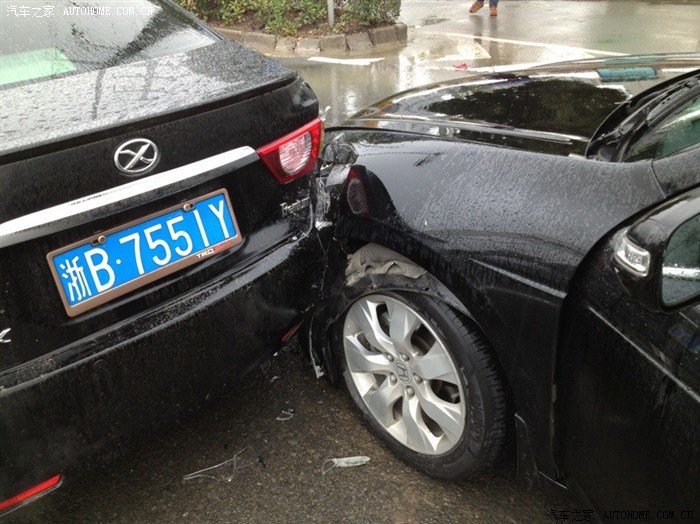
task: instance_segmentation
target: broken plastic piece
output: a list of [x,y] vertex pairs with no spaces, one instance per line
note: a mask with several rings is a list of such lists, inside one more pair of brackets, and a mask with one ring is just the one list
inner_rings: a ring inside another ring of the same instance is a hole
[[325,474],[332,469],[336,467],[344,468],[349,467],[354,467],[363,465],[367,464],[370,460],[370,458],[366,456],[352,456],[354,457],[335,458],[326,460],[322,466],[322,474],[326,475]]
[[414,280],[426,273],[426,270],[416,265],[406,257],[375,244],[367,244],[354,253],[349,259],[345,274],[346,286],[352,286],[362,278],[367,275],[400,275]]
[[211,467],[200,470],[184,476],[182,480],[191,480],[199,477],[204,478],[209,478],[218,481],[226,481],[230,482],[234,476],[236,471],[245,468],[251,467],[256,464],[264,464],[262,457],[258,456],[252,448],[246,447],[240,451],[231,459]]
[[280,415],[276,418],[276,420],[281,421],[285,421],[290,419],[293,418],[294,414],[295,414],[295,410],[291,408],[282,411]]
[[331,108],[330,104],[323,109],[319,109],[319,113],[321,117],[321,118],[325,123],[326,117],[326,116],[331,109]]

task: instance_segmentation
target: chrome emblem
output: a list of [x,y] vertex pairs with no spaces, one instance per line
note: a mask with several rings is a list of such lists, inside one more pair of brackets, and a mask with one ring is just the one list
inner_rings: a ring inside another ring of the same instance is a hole
[[402,382],[407,383],[409,382],[410,378],[409,370],[408,370],[407,366],[404,365],[400,363],[396,363],[395,366],[396,373],[398,377]]
[[140,138],[127,141],[117,148],[114,155],[114,161],[117,168],[122,172],[128,175],[135,175],[144,174],[153,169],[156,165],[159,159],[158,147],[150,140]]
[[6,344],[11,342],[11,339],[7,339],[5,338],[9,333],[11,330],[11,328],[7,328],[1,331],[0,332],[0,343]]

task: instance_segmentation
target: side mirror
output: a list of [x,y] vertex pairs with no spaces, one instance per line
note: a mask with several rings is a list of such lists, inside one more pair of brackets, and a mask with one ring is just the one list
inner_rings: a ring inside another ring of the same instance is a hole
[[615,239],[615,251],[613,260],[618,278],[630,295],[652,312],[672,312],[683,308],[700,298],[700,187],[673,199],[648,213],[629,228],[620,232]]

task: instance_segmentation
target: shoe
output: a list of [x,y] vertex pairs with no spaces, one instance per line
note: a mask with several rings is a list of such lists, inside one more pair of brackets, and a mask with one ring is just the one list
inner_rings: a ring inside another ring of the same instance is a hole
[[483,1],[481,2],[477,1],[473,3],[469,10],[469,13],[474,13],[478,11],[480,9],[484,7],[484,3]]
[[490,16],[497,16],[497,7],[495,6],[491,6],[490,9]]

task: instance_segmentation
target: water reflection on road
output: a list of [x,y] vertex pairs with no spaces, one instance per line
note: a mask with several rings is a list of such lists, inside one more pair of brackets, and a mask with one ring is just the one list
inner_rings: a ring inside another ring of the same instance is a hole
[[499,17],[467,14],[470,2],[447,0],[403,0],[401,21],[409,27],[409,38],[405,48],[379,54],[367,54],[359,57],[379,60],[365,65],[350,65],[346,63],[318,63],[303,57],[281,57],[280,61],[300,72],[318,94],[322,107],[331,106],[326,115],[328,124],[338,122],[365,106],[384,98],[395,92],[433,82],[462,76],[476,69],[507,64],[527,64],[635,53],[687,52],[700,50],[700,1],[694,0],[661,2],[648,0],[630,0],[623,3],[608,1],[547,1],[505,2],[499,8]]
[[319,64],[305,60],[295,59],[285,60],[286,65],[296,69],[315,91],[319,97],[322,108],[330,107],[325,114],[327,123],[336,123],[362,108],[395,92],[434,81],[462,76],[461,72],[444,70],[440,71],[414,67],[410,60],[403,57],[391,57],[367,66],[356,66],[333,64]]

